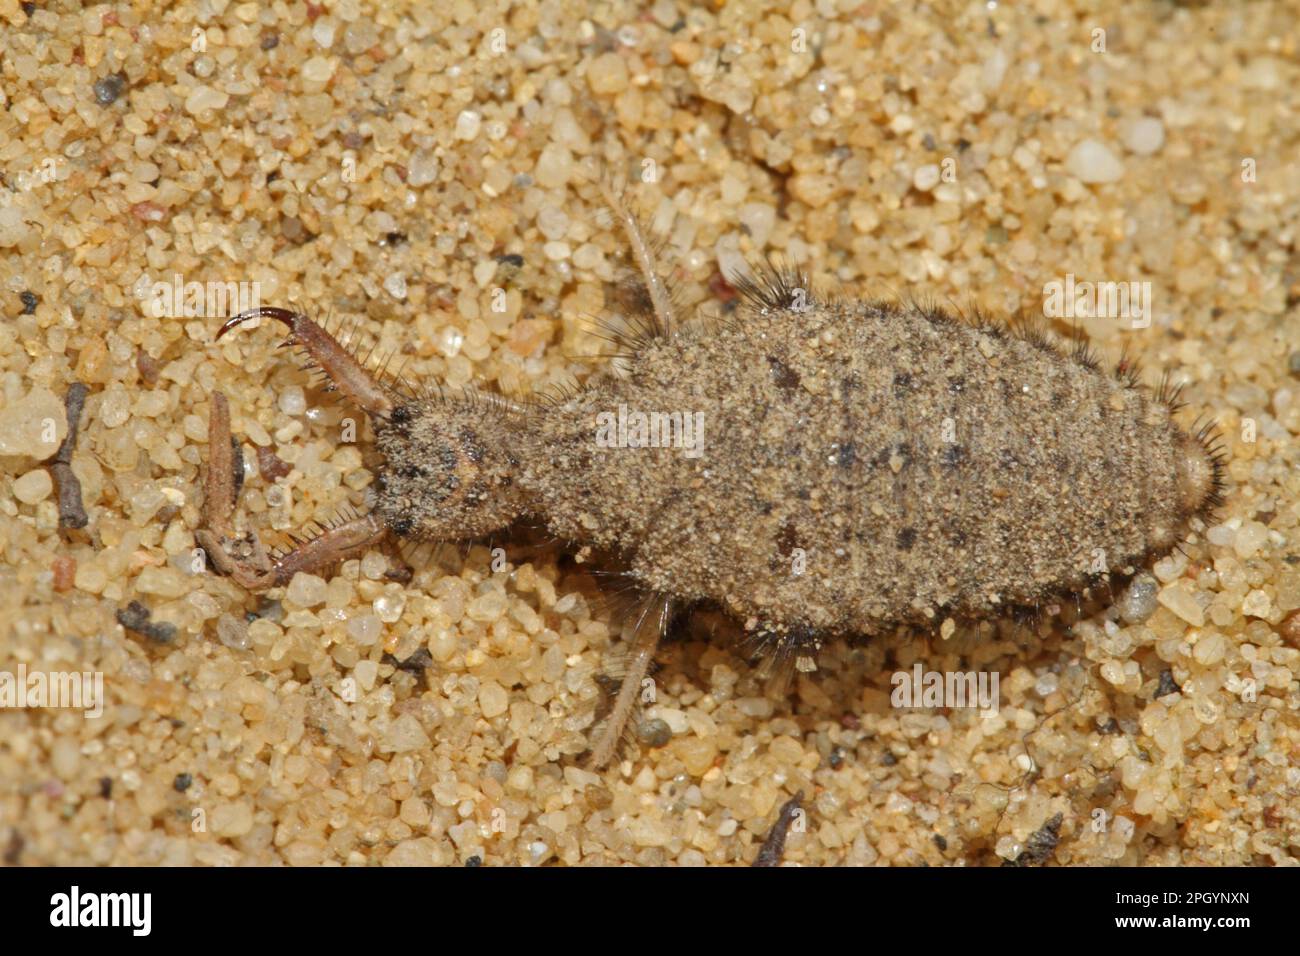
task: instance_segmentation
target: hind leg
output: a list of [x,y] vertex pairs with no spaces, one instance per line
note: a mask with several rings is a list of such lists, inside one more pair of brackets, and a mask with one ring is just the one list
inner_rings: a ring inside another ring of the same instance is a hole
[[635,709],[654,654],[672,619],[673,603],[671,598],[655,593],[645,598],[637,614],[632,640],[620,688],[610,715],[600,731],[592,748],[591,765],[598,769],[604,767],[615,755],[622,741],[626,726]]
[[817,657],[825,641],[824,635],[803,624],[755,620],[746,624],[743,648],[752,657],[760,657],[759,672],[766,680],[768,692],[775,694],[783,694],[787,691],[793,672],[810,673],[817,670]]

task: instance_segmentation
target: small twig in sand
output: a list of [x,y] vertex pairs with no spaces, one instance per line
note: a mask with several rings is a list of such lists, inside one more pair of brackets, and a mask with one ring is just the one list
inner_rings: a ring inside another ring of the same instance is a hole
[[789,800],[784,803],[780,809],[777,820],[760,849],[752,865],[756,867],[773,867],[780,864],[784,852],[786,837],[797,812],[801,809],[803,791],[799,791]]
[[63,442],[48,468],[58,487],[59,525],[65,529],[79,529],[85,527],[89,520],[83,506],[81,484],[71,469],[71,460],[77,439],[80,421],[88,391],[87,385],[73,382],[68,391],[65,402],[67,425],[67,433]]

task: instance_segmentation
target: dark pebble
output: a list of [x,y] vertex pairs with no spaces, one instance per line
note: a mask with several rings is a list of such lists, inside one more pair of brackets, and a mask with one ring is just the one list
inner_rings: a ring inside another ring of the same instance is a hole
[[672,730],[666,722],[658,718],[653,718],[640,723],[637,729],[637,737],[639,742],[646,746],[655,748],[664,746],[669,743],[672,738]]
[[24,307],[22,314],[27,315],[34,314],[39,301],[37,296],[30,291],[24,291],[19,295]]
[[136,355],[136,366],[143,382],[147,385],[152,386],[158,381],[162,367],[160,362],[152,357],[149,353],[142,348],[138,348]]
[[1004,864],[1014,866],[1041,865],[1050,859],[1060,839],[1060,831],[1063,821],[1063,815],[1058,813],[1048,820],[1026,840],[1026,849],[1014,860]]
[[249,623],[259,619],[267,619],[277,623],[283,619],[284,615],[282,603],[277,600],[272,600],[263,597],[255,610],[246,613],[245,618]]
[[417,672],[422,671],[430,667],[433,661],[431,654],[426,648],[420,648],[399,664],[401,669],[413,672]]
[[119,72],[102,78],[94,84],[93,89],[97,103],[102,106],[109,106],[117,100],[123,91],[126,85],[125,77]]
[[164,622],[151,622],[151,609],[136,601],[132,601],[124,608],[119,608],[115,615],[117,621],[125,629],[159,643],[169,643],[175,639],[177,629],[175,625]]
[[430,652],[425,648],[420,648],[404,660],[399,660],[391,654],[386,653],[381,657],[381,662],[410,673],[419,674],[431,666],[433,660]]
[[192,784],[192,775],[189,773],[180,773],[173,779],[173,788],[178,792],[185,792]]
[[291,473],[292,467],[279,458],[269,446],[257,446],[256,455],[259,472],[264,481],[272,482]]
[[5,848],[3,856],[3,861],[6,865],[13,866],[18,864],[25,845],[25,840],[19,831],[15,828],[11,828],[9,841]]

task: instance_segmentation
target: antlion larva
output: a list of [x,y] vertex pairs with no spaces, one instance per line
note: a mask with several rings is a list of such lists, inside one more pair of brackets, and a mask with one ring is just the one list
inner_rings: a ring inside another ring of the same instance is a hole
[[405,539],[465,539],[487,535],[525,517],[540,520],[561,540],[612,553],[642,596],[621,691],[592,751],[597,766],[612,757],[657,643],[679,610],[707,602],[730,612],[757,649],[806,669],[827,637],[865,638],[903,626],[932,628],[947,620],[977,620],[1031,607],[1135,567],[1176,546],[1193,520],[1219,504],[1223,463],[1210,426],[1184,432],[1175,422],[1177,390],[1144,388],[1129,362],[1105,372],[1085,347],[1059,348],[1042,333],[958,318],[936,309],[817,296],[803,274],[769,267],[736,282],[742,307],[726,320],[682,324],[635,220],[607,193],[639,266],[642,315],[635,335],[619,335],[627,366],[559,396],[520,401],[469,390],[416,389],[372,373],[307,316],[265,307],[228,320],[221,333],[256,315],[277,318],[337,388],[369,414],[387,466],[378,474],[370,514],[338,523],[274,559],[251,537],[233,538],[229,417],[222,396],[213,405],[207,529],[199,535],[215,566],[251,588],[270,587],[373,546],[390,534]]

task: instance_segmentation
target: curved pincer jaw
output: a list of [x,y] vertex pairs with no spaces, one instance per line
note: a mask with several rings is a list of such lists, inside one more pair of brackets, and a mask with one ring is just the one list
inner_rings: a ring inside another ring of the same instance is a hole
[[322,371],[332,387],[345,395],[372,417],[386,419],[396,404],[389,390],[329,332],[303,314],[277,307],[258,307],[233,316],[222,325],[216,336],[217,340],[238,325],[265,317],[274,319],[289,327],[291,343],[303,349],[316,367]]

